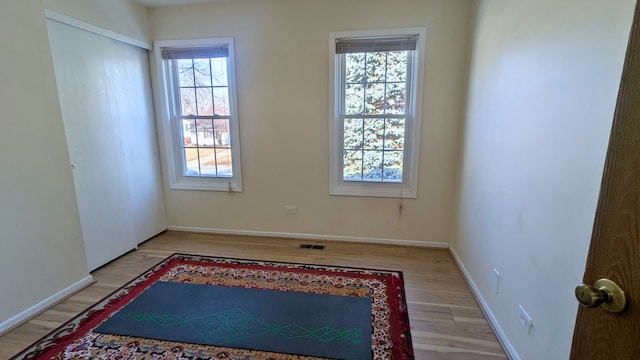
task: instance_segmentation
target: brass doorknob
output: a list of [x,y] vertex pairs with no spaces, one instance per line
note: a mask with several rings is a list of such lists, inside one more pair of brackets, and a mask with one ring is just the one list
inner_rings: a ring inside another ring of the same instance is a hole
[[614,282],[605,278],[597,280],[594,286],[583,284],[575,288],[575,293],[576,297],[580,304],[583,306],[591,308],[601,306],[606,310],[612,312],[619,312],[623,311],[626,305],[626,296],[623,290]]

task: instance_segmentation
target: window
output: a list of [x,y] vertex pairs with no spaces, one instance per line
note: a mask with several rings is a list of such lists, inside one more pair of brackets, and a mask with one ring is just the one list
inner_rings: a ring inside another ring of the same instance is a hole
[[331,69],[332,73],[330,89],[331,93],[330,125],[331,147],[331,195],[342,195],[416,198],[418,157],[420,134],[421,108],[425,28],[412,28],[406,29],[330,33]]
[[171,188],[180,189],[233,191],[242,191],[235,80],[233,40],[228,38],[172,41],[159,41],[154,44],[159,79],[162,109],[162,130]]

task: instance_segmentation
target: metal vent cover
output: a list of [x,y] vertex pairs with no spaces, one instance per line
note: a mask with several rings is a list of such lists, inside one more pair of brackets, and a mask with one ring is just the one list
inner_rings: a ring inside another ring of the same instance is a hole
[[324,250],[325,248],[325,246],[323,245],[311,244],[300,244],[299,247],[300,249],[317,250]]

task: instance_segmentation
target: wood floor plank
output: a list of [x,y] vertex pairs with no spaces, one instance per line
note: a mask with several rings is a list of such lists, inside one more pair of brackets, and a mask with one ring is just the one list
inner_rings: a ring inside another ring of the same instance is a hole
[[26,345],[21,344],[17,344],[5,342],[1,342],[0,345],[0,359],[8,359],[15,354],[16,354],[22,350],[25,346]]
[[[277,261],[311,263],[315,264],[403,271],[414,348],[417,360],[488,360],[507,359],[505,354],[478,306],[449,252],[445,249],[430,249],[387,245],[292,239],[204,234],[168,231],[140,245],[138,249],[123,256],[93,272],[95,283],[0,337],[0,359],[8,358],[157,263],[173,253],[183,253]],[[325,250],[306,250],[298,248],[301,243],[325,245]]]
[[475,352],[468,352],[461,350],[440,347],[436,347],[417,345],[420,346],[414,349],[415,358],[421,360],[503,360],[507,357],[499,354],[486,354]]

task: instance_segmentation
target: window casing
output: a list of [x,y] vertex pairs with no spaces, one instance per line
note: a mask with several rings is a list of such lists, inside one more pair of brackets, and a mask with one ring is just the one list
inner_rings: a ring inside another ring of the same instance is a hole
[[156,99],[160,105],[160,125],[164,145],[170,188],[177,189],[226,191],[242,191],[242,187],[235,73],[233,38],[158,41],[153,44],[157,69],[159,91]]
[[417,182],[424,58],[424,40],[426,31],[423,27],[402,29],[338,32],[330,34],[330,115],[330,195],[340,195],[417,198]]

